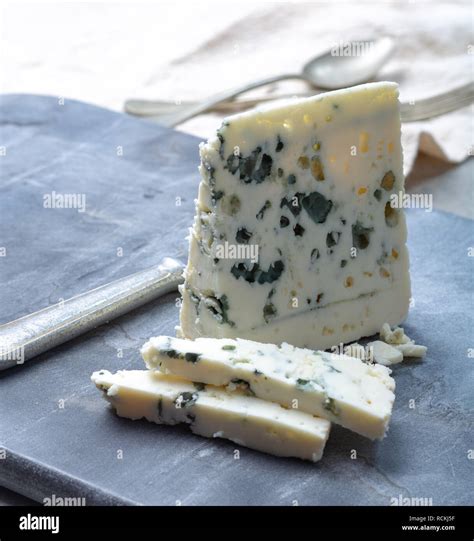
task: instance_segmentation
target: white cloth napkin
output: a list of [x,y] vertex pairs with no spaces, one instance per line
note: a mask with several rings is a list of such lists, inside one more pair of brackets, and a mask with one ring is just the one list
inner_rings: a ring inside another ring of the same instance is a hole
[[[284,72],[296,72],[311,56],[328,49],[338,43],[387,35],[395,38],[397,47],[392,58],[377,76],[376,80],[394,80],[400,84],[400,100],[409,101],[424,98],[449,90],[472,80],[474,46],[472,44],[472,6],[470,2],[452,2],[444,4],[427,2],[368,3],[355,1],[351,3],[324,3],[267,5],[243,17],[203,42],[196,50],[170,65],[168,74],[160,71],[160,97],[188,99],[207,96],[218,90],[235,86],[242,82]],[[460,162],[468,156],[473,145],[472,108],[466,108],[426,121],[404,124],[402,130],[405,174],[410,172],[419,150],[449,162]],[[216,123],[216,115],[206,119],[201,118],[183,124],[180,128],[201,135],[209,135]],[[280,83],[252,95],[287,92],[309,89],[300,83]]]
[[[401,99],[405,101],[431,96],[468,82],[472,77],[472,5],[470,1],[433,2],[420,0],[391,2],[363,1],[291,3],[199,2],[104,4],[77,3],[28,5],[28,18],[23,4],[9,3],[2,11],[0,52],[2,65],[0,91],[51,94],[79,99],[121,111],[125,99],[132,97],[168,100],[197,100],[224,89],[275,74],[298,71],[308,59],[338,43],[387,35],[396,39],[397,49],[393,57],[377,76],[377,80],[394,80],[400,84]],[[465,159],[473,147],[471,107],[435,119],[403,125],[403,142],[406,173],[410,172],[419,149],[449,162],[459,162]],[[205,138],[219,126],[221,115],[212,112],[182,124],[179,129]],[[311,90],[305,83],[293,81],[273,85],[252,93],[252,97],[293,93]]]

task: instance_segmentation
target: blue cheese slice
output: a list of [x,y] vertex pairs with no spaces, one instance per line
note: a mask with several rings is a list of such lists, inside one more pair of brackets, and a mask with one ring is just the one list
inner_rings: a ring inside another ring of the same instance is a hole
[[182,293],[179,334],[183,337],[243,338],[274,343],[288,342],[298,346],[324,350],[341,342],[347,343],[378,332],[382,320],[394,325],[406,318],[410,294],[404,210],[391,207],[390,197],[404,190],[398,94],[395,83],[374,83],[262,108],[227,118],[215,136],[200,146],[201,180],[194,224],[190,236],[189,256]]
[[276,402],[288,408],[297,408],[301,411],[327,419],[372,439],[383,438],[388,427],[394,400],[395,381],[390,377],[391,370],[384,366],[368,364],[349,356],[298,348],[284,342],[280,347],[273,344],[264,344],[246,340],[200,338],[193,341],[163,336],[152,338],[143,346],[141,352],[147,367],[190,380],[218,386],[229,386],[233,390],[238,387],[261,399]]
[[93,373],[91,378],[95,385],[105,393],[105,397],[112,405],[119,416],[135,420],[144,418],[154,423],[172,425],[183,423],[188,425],[195,434],[211,438],[216,437],[228,439],[240,445],[278,456],[287,457],[295,457],[315,462],[321,459],[330,430],[330,424],[327,420],[321,419],[294,409],[286,409],[277,404],[261,400],[238,392],[230,393],[215,387],[196,384],[156,372],[142,370],[122,371],[113,374],[105,370]]

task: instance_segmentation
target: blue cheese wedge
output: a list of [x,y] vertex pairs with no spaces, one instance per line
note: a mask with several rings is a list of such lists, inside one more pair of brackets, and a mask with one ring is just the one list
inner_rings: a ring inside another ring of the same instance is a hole
[[392,208],[391,197],[404,191],[397,84],[382,82],[355,87],[265,107],[227,118],[214,137],[200,146],[201,178],[195,218],[190,237],[189,256],[182,293],[179,336],[186,337],[242,338],[273,343],[289,342],[297,346],[324,349],[340,343],[346,343],[377,333],[383,320],[394,326],[404,319],[408,311],[410,294],[405,218],[402,209]]
[[163,336],[152,338],[143,346],[141,352],[147,367],[190,380],[218,386],[230,386],[231,390],[239,388],[256,397],[327,419],[372,439],[383,438],[388,427],[394,400],[395,381],[390,377],[390,370],[384,366],[368,364],[349,356],[298,348],[284,342],[280,347],[273,344],[264,344],[246,340],[200,338],[193,341]]
[[238,392],[230,393],[218,388],[193,383],[154,371],[137,370],[127,371],[119,371],[114,374],[104,370],[93,373],[91,378],[95,385],[105,393],[105,397],[112,405],[119,416],[135,420],[143,418],[155,423],[168,425],[187,424],[195,434],[211,438],[224,438],[241,445],[277,456],[299,458],[315,462],[321,459],[330,430],[330,424],[327,420],[321,419],[294,409],[285,409],[277,404],[261,400]]

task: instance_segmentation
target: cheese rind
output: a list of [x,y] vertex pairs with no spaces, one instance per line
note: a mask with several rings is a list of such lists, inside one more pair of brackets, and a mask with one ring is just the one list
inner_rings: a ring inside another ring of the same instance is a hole
[[153,423],[173,425],[183,423],[188,425],[195,434],[211,438],[216,437],[228,439],[240,445],[278,456],[287,457],[295,457],[315,462],[321,459],[330,429],[330,422],[296,410],[285,409],[277,404],[265,401],[237,392],[231,393],[215,387],[196,384],[155,371],[136,370],[130,371],[119,371],[114,374],[104,370],[93,373],[91,378],[97,387],[105,392],[105,397],[112,405],[119,416],[134,419],[145,418]]
[[325,418],[372,439],[382,438],[386,433],[394,400],[395,381],[390,377],[390,370],[383,366],[367,364],[353,357],[299,348],[284,343],[279,347],[273,344],[265,344],[239,339],[218,339],[200,338],[193,341],[163,336],[150,339],[142,348],[141,352],[147,367],[187,379],[220,386],[241,386],[259,398],[276,402],[286,407],[296,407],[302,411]]
[[[404,210],[390,207],[391,196],[403,191],[403,180],[398,93],[395,83],[376,83],[288,102],[283,105],[262,108],[226,119],[216,136],[201,146],[201,180],[194,224],[191,232],[188,263],[182,288],[183,302],[180,315],[181,335],[189,339],[201,336],[242,338],[279,343],[286,341],[298,346],[322,349],[374,334],[383,320],[394,325],[404,319],[408,311],[410,291]],[[251,248],[258,249],[258,260],[251,260]]]
[[[191,336],[186,336],[182,330],[187,326],[192,327],[196,321],[195,301],[191,300],[191,293],[184,288],[181,289],[183,300],[180,316],[182,326],[177,328],[177,336],[181,338],[197,338],[206,335],[202,333],[205,327],[216,338],[238,338],[242,336],[250,340],[277,344],[291,337],[291,343],[300,347],[310,346],[319,349],[330,349],[334,344],[349,343],[363,336],[370,336],[378,332],[381,319],[387,320],[395,324],[406,317],[406,307],[410,294],[410,282],[405,282],[398,288],[378,292],[355,299],[332,304],[317,311],[304,312],[272,322],[264,326],[244,331],[235,326],[231,327],[224,325],[215,326],[214,315],[207,310],[202,310],[199,319],[200,328],[195,327]],[[183,321],[187,322],[183,328]]]

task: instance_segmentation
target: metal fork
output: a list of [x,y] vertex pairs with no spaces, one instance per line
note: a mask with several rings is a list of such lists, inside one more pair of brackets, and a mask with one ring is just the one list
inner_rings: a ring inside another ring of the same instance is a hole
[[[474,85],[472,82],[446,92],[424,99],[401,103],[401,116],[402,122],[412,122],[429,119],[469,105],[474,101]],[[144,109],[145,100],[128,100],[125,105],[125,112],[136,116],[147,117],[159,123],[167,124],[168,115],[174,115],[183,107],[193,106],[195,102],[183,102],[179,104],[163,101],[147,101]],[[273,96],[269,97],[238,100],[228,100],[215,104],[211,109],[223,113],[231,113],[246,109],[262,103],[278,99],[291,97],[288,95],[277,97]],[[314,95],[314,92],[291,95],[297,97],[308,97]],[[150,114],[144,114],[145,109]]]
[[461,108],[470,105],[474,100],[474,84],[472,82],[444,93],[428,98],[407,103],[401,103],[401,118],[402,122],[411,122],[429,119]]

